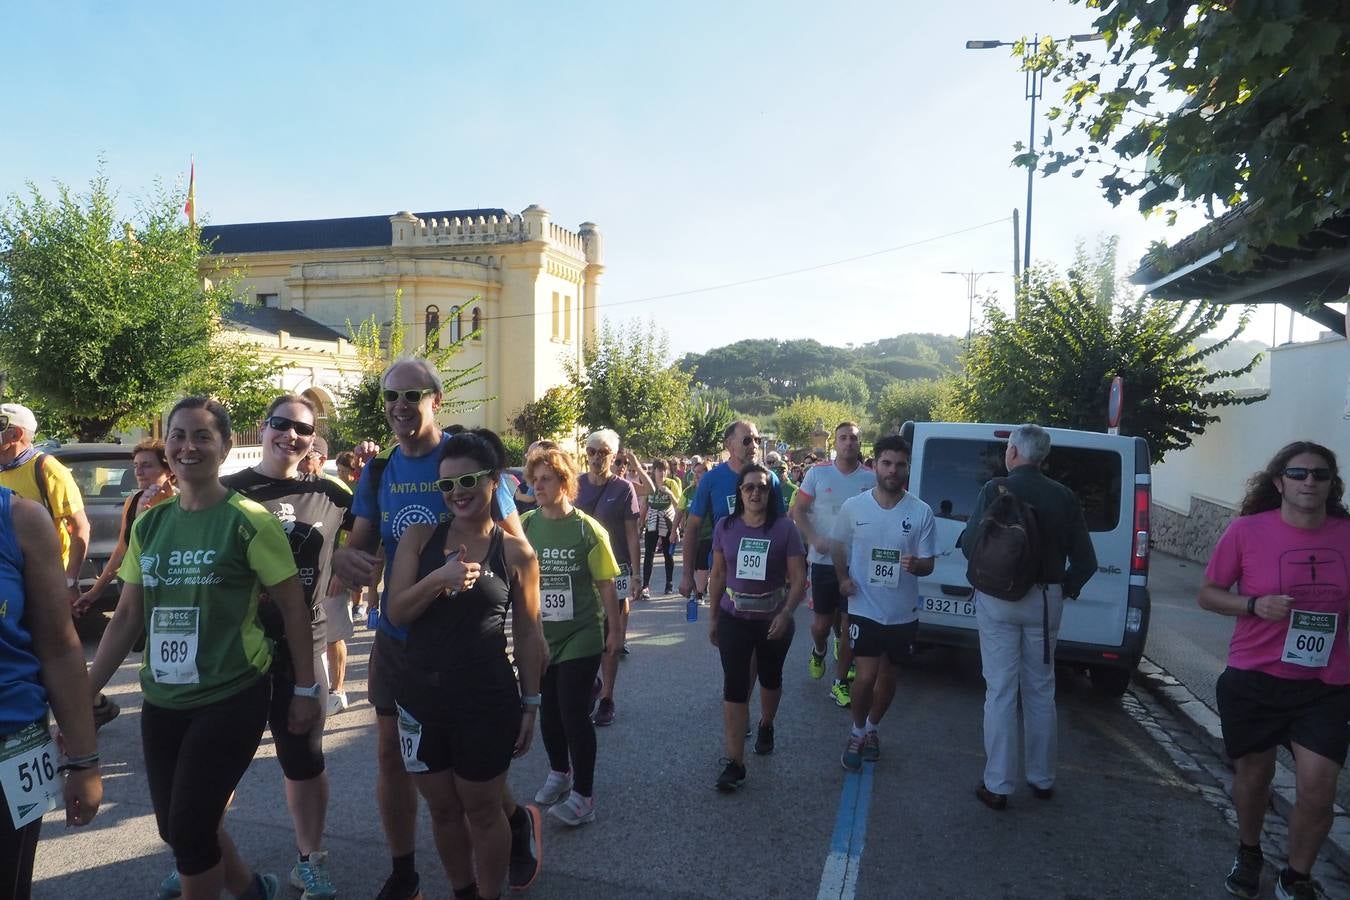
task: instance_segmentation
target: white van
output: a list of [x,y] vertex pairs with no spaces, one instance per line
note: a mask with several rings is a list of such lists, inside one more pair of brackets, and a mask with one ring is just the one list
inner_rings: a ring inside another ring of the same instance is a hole
[[[1144,650],[1150,615],[1148,584],[1149,516],[1151,493],[1151,458],[1144,438],[1047,427],[1052,439],[1052,450],[1043,468],[1047,475],[1069,487],[1080,500],[1099,566],[1076,602],[1066,602],[1056,649],[1057,662],[1086,668],[1095,687],[1114,697],[1123,693]],[[973,591],[965,577],[966,559],[957,546],[981,487],[992,478],[1005,475],[1004,450],[1013,426],[996,424],[907,422],[900,431],[913,447],[909,489],[932,507],[936,518],[938,555],[933,573],[920,579],[920,643],[978,647]]]

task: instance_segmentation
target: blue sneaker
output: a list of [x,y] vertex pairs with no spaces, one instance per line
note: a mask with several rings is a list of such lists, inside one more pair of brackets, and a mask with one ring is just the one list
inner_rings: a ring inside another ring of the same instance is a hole
[[311,853],[308,860],[298,859],[290,874],[290,886],[302,890],[301,900],[329,900],[336,897],[337,892],[331,881],[328,869],[328,851],[316,851]]
[[182,888],[180,876],[176,869],[160,882],[159,889],[158,900],[171,900],[181,897],[182,892]]

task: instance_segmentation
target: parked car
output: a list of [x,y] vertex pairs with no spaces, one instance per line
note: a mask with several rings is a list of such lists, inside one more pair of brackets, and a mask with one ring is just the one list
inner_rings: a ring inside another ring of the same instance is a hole
[[[118,541],[123,507],[126,498],[137,490],[133,461],[133,445],[106,443],[43,444],[42,449],[70,469],[82,495],[91,530],[87,561],[81,573],[81,588],[88,588],[107,564]],[[121,585],[115,580],[109,584],[108,593],[114,597]]]
[[[1043,468],[1047,475],[1071,488],[1080,500],[1099,566],[1076,602],[1066,602],[1055,653],[1057,661],[1086,669],[1094,686],[1111,697],[1123,694],[1144,651],[1150,614],[1148,583],[1151,459],[1145,439],[1049,427],[1053,448]],[[1013,426],[992,424],[907,422],[900,432],[913,446],[909,489],[930,505],[935,514],[939,555],[933,573],[920,579],[920,643],[978,647],[973,591],[965,577],[966,559],[957,545],[981,488],[989,479],[1005,475],[1004,450]]]

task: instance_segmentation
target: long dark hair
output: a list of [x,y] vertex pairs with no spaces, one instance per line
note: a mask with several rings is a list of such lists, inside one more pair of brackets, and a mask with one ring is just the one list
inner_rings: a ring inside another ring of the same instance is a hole
[[1327,447],[1311,441],[1296,441],[1280,449],[1262,471],[1255,474],[1249,479],[1246,493],[1240,506],[1239,516],[1246,516],[1281,508],[1282,496],[1275,486],[1275,479],[1279,478],[1292,458],[1301,454],[1312,454],[1323,457],[1331,471],[1330,491],[1326,503],[1326,512],[1329,517],[1350,518],[1350,514],[1343,502],[1344,483],[1339,475],[1335,454]]
[[765,475],[769,485],[769,490],[766,498],[765,521],[762,529],[767,532],[774,524],[779,514],[779,490],[775,485],[775,476],[765,467],[757,463],[752,463],[741,470],[738,476],[733,510],[731,514],[731,518],[742,518],[744,511],[744,502],[741,488],[747,476],[751,474],[758,473]]

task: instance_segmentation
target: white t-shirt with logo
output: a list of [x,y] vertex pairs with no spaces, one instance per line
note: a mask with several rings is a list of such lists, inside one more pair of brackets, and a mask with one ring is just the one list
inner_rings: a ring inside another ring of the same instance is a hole
[[906,556],[924,558],[936,556],[935,518],[930,506],[908,491],[892,509],[884,509],[878,504],[872,491],[845,500],[837,520],[833,538],[844,545],[848,555],[850,576],[858,591],[848,599],[850,615],[856,615],[887,625],[904,624],[918,619],[918,577],[901,569],[900,558]]
[[[808,514],[814,532],[823,540],[834,533],[835,521],[845,500],[871,490],[876,484],[875,472],[860,465],[857,469],[847,475],[840,471],[836,463],[819,463],[808,470],[798,491],[812,499]],[[833,565],[830,555],[818,553],[813,544],[807,547],[809,564]]]

